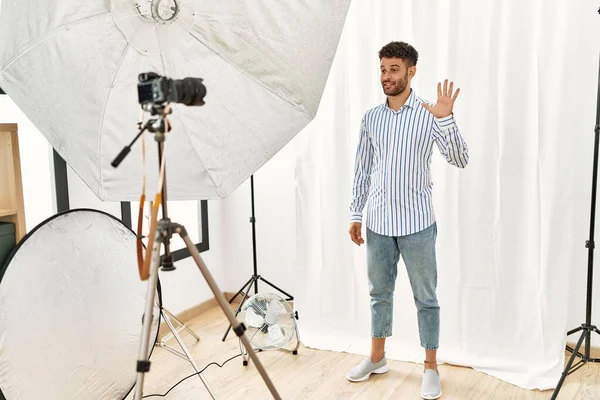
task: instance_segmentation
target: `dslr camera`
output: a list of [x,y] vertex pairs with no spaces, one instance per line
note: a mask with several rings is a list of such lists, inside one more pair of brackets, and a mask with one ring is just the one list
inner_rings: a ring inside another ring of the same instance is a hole
[[205,104],[204,100],[207,90],[203,83],[201,78],[193,78],[189,77],[182,79],[171,79],[152,72],[138,74],[138,97],[140,105],[147,105],[162,106],[168,103],[180,103],[189,106],[202,106]]

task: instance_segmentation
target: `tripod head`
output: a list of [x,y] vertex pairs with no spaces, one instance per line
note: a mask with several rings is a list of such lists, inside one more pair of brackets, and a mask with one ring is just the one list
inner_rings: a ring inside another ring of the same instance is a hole
[[[130,152],[132,147],[139,138],[146,130],[155,134],[155,140],[158,142],[164,142],[165,138],[164,134],[172,130],[170,124],[168,124],[167,115],[173,113],[169,104],[157,106],[153,105],[150,107],[142,107],[143,109],[147,108],[150,113],[154,116],[158,115],[160,117],[149,119],[144,125],[142,120],[138,122],[138,126],[139,132],[129,145],[125,146],[110,164],[116,169]],[[159,154],[159,164],[161,155]]]
[[170,124],[168,124],[167,115],[172,114],[172,109],[170,104],[164,105],[155,105],[153,104],[146,108],[149,113],[153,116],[159,116],[154,118],[149,119],[145,125],[146,128],[149,132],[157,134],[163,134],[163,135],[171,130]]

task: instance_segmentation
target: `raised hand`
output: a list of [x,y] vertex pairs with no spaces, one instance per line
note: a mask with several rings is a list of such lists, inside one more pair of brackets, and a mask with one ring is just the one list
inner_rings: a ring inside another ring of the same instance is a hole
[[423,107],[425,108],[432,114],[437,118],[443,118],[448,116],[452,114],[453,108],[454,103],[460,91],[460,88],[456,89],[453,95],[453,82],[451,82],[448,88],[448,78],[444,82],[443,91],[441,83],[438,83],[437,89],[438,91],[438,96],[436,104],[433,106],[429,106],[428,104],[422,103]]

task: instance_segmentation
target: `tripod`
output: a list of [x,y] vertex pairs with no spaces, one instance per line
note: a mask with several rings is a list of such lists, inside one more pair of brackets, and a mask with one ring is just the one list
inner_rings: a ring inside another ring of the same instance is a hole
[[[240,312],[245,301],[250,297],[248,293],[254,284],[254,294],[258,294],[258,281],[261,280],[265,283],[286,296],[287,296],[286,301],[290,301],[294,298],[289,294],[265,279],[262,276],[258,275],[257,266],[256,237],[254,197],[254,179],[252,174],[250,179],[251,189],[251,216],[250,221],[252,225],[252,235],[253,257],[253,274],[249,280],[242,287],[229,301],[230,305],[239,295],[243,294],[244,296],[237,309],[235,314],[236,318]],[[221,341],[225,341],[231,328],[230,324]]]
[[[171,237],[175,233],[179,234],[222,309],[256,366],[271,393],[276,400],[281,399],[265,370],[244,333],[247,328],[236,320],[224,296],[201,257],[198,250],[189,237],[184,226],[173,222],[168,218],[167,209],[167,200],[164,145],[166,138],[165,134],[169,131],[167,116],[171,111],[170,106],[152,105],[148,107],[152,115],[160,115],[158,119],[149,120],[134,139],[131,144],[122,150],[112,163],[113,167],[117,167],[130,151],[132,145],[143,133],[146,129],[155,134],[155,139],[158,144],[159,163],[163,179],[160,193],[156,196],[162,205],[163,217],[156,225],[156,234],[151,230],[149,237],[154,239],[152,249],[142,333],[136,370],[137,375],[134,399],[141,400],[143,395],[143,389],[145,374],[150,370],[150,363],[148,359],[150,336],[158,277],[158,269],[160,264],[170,261],[169,245]],[[178,341],[200,377],[197,365],[192,360],[179,338]],[[165,258],[160,256],[161,244],[165,249]],[[209,387],[203,380],[212,397],[215,398]],[[170,321],[168,317],[165,320],[171,329]],[[177,332],[173,329],[174,336],[178,338]]]
[[[568,375],[580,368],[588,362],[596,363],[600,362],[600,359],[590,357],[591,340],[592,332],[600,334],[600,330],[596,326],[591,324],[592,302],[593,276],[593,258],[595,245],[594,238],[595,221],[596,197],[598,170],[598,153],[600,134],[600,70],[599,68],[598,87],[597,108],[595,130],[595,137],[593,167],[590,226],[589,239],[584,246],[588,249],[587,297],[586,300],[586,318],[585,323],[567,333],[568,336],[581,331],[581,335],[574,349],[569,346],[565,347],[571,354],[570,358],[553,393],[552,400],[556,399],[564,381]],[[585,339],[585,349],[583,354],[579,351],[584,341]],[[573,365],[576,355],[580,358],[579,362]]]

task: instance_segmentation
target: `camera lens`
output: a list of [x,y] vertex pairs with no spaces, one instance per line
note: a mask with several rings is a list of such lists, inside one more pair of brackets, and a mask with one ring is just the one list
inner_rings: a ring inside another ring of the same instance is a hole
[[188,77],[181,80],[175,80],[174,84],[175,84],[177,96],[177,102],[189,106],[201,106],[205,104],[203,99],[206,96],[207,90],[202,81],[204,80],[200,78],[192,78]]

